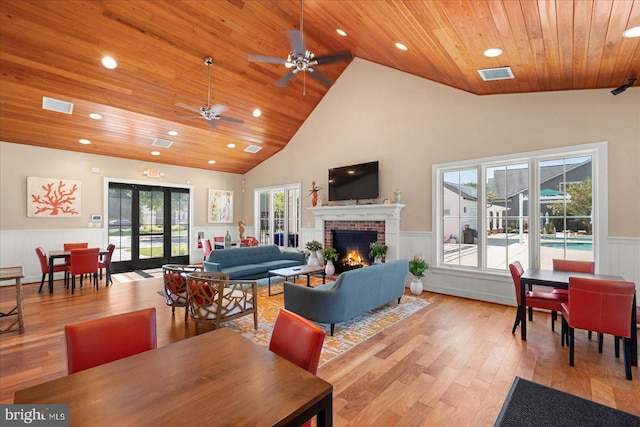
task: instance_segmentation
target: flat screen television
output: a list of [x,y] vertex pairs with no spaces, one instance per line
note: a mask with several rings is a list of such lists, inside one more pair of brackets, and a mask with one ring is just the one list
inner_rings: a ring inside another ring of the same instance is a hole
[[340,167],[329,169],[328,176],[329,201],[359,200],[368,199],[376,199],[379,195],[379,176],[378,161],[371,162]]

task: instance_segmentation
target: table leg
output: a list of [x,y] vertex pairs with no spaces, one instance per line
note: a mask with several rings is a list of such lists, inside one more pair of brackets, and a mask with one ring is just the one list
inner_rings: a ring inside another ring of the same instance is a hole
[[310,287],[310,274],[308,274],[306,275],[307,279],[307,287]]
[[270,290],[271,282],[271,273],[268,273],[268,295],[271,296],[271,288]]
[[16,278],[16,292],[17,308],[17,312],[19,328],[20,333],[24,333],[24,327],[23,314],[24,310],[23,297],[23,290],[21,282],[21,278]]
[[638,321],[636,311],[637,304],[636,299],[636,295],[634,294],[632,309],[631,324],[631,362],[632,366],[638,366],[638,340],[637,325],[636,327]]
[[520,305],[518,309],[520,313],[521,340],[526,340],[526,329],[527,325],[526,308],[526,284],[521,282],[520,291],[521,296],[520,299]]
[[54,259],[53,257],[49,257],[49,278],[48,276],[49,284],[49,292],[53,294],[53,287],[54,277],[53,279],[54,273],[53,274],[54,268]]
[[332,394],[325,398],[325,406],[318,413],[316,419],[316,426],[330,427],[333,425],[332,422],[333,421],[332,414]]

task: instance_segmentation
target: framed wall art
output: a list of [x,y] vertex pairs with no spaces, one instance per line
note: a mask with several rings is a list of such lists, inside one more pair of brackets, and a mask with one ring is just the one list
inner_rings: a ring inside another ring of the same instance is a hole
[[233,221],[233,191],[210,189],[208,191],[208,208],[207,219],[208,223],[228,223]]
[[27,217],[46,217],[50,218],[79,217],[81,214],[81,182],[74,180],[53,178],[27,177]]

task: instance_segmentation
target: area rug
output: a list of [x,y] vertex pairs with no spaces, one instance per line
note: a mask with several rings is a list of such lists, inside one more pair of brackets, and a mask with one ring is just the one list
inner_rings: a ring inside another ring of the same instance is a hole
[[494,426],[507,426],[522,427],[528,426],[543,427],[547,426],[580,427],[600,426],[605,427],[614,426],[618,427],[631,426],[640,426],[640,417],[594,402],[532,382],[516,377],[509,392]]

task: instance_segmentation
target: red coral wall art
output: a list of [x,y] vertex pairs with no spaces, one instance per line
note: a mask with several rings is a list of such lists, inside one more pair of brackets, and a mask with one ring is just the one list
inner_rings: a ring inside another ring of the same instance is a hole
[[81,212],[81,182],[74,180],[51,178],[27,177],[27,217],[79,217]]

